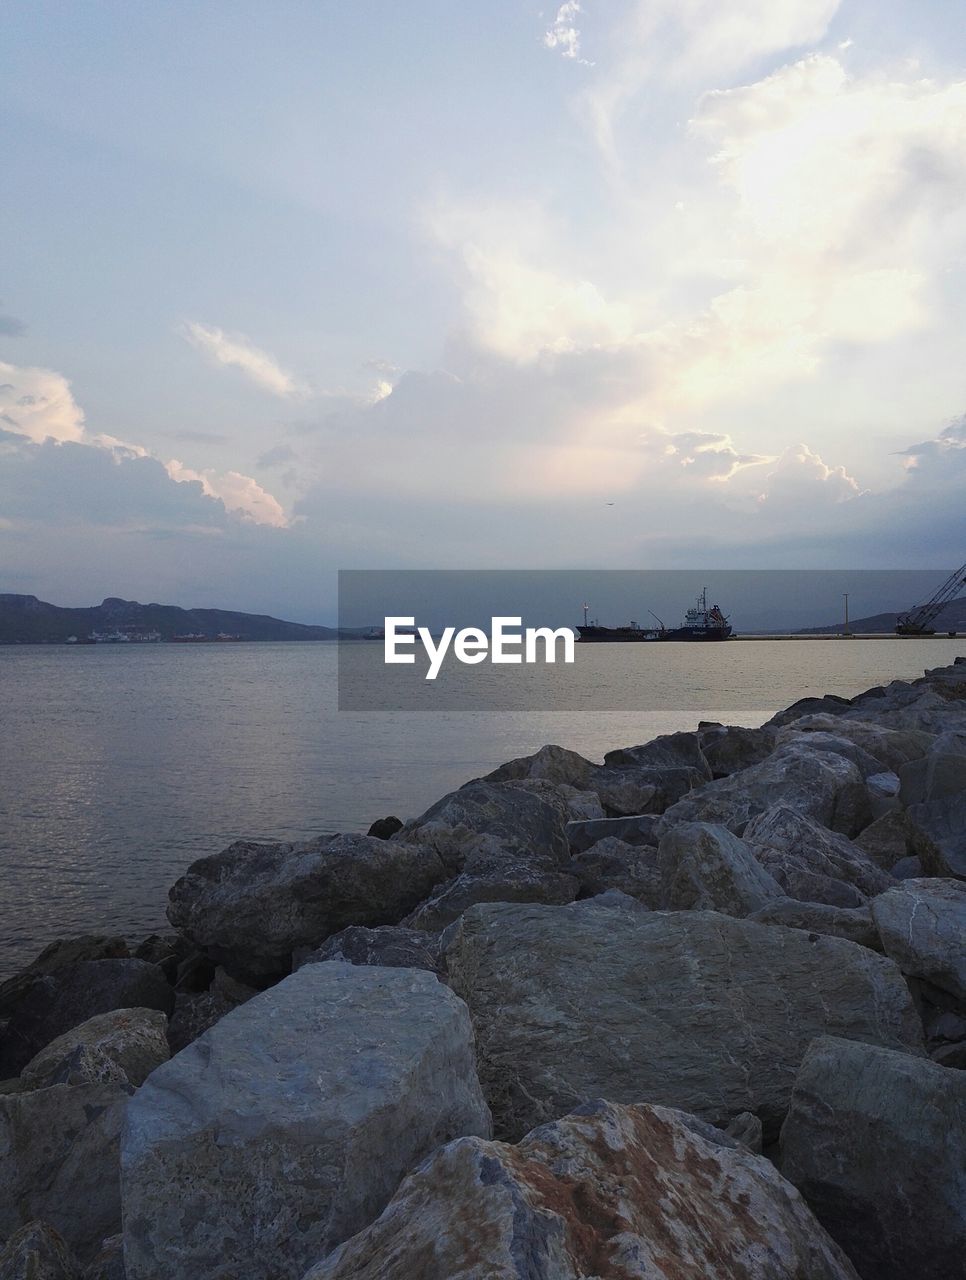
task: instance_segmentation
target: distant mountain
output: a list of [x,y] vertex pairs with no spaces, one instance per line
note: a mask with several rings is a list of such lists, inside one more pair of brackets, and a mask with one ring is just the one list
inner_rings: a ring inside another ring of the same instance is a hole
[[[966,596],[949,602],[930,625],[937,633],[966,630]],[[849,630],[853,632],[873,633],[878,632],[894,632],[898,613],[882,613],[868,617],[850,619]],[[844,620],[836,624],[800,630],[797,634],[832,634],[841,633],[844,629]]]
[[66,643],[71,636],[83,643],[94,635],[125,637],[132,640],[159,637],[163,642],[186,636],[214,639],[220,637],[256,641],[323,641],[338,639],[339,631],[333,628],[295,623],[268,616],[213,609],[188,609],[155,603],[147,604],[110,597],[97,606],[81,608],[62,608],[40,600],[36,596],[0,593],[0,644]]

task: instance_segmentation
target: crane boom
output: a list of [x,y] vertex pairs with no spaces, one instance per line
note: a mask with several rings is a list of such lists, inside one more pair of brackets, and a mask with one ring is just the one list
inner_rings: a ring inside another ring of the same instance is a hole
[[957,596],[966,585],[966,563],[946,579],[931,599],[924,604],[897,617],[896,631],[897,635],[923,635],[934,634],[930,629],[932,623],[946,604]]

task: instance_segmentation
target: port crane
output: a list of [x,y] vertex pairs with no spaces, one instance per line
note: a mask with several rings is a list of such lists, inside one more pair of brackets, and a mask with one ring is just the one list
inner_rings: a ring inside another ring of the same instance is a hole
[[936,634],[931,625],[944,606],[959,595],[960,591],[966,586],[966,563],[946,579],[930,600],[918,607],[898,616],[896,626],[896,634],[903,636],[919,636]]

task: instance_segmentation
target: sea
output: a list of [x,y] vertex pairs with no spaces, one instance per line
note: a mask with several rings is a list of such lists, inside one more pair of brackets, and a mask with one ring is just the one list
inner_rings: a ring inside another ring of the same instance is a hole
[[[8,976],[55,938],[90,932],[123,934],[132,942],[164,928],[167,891],[193,860],[218,852],[234,840],[291,841],[339,831],[365,831],[377,817],[415,817],[445,792],[552,741],[598,761],[611,749],[645,742],[659,734],[695,728],[699,720],[755,726],[801,697],[829,692],[849,696],[894,679],[910,679],[966,653],[966,639],[776,640],[703,645],[577,645],[575,664],[567,669],[568,701],[591,709],[483,712],[435,711],[338,711],[336,645],[327,643],[153,644],[0,647],[0,977]],[[373,645],[371,662],[381,661],[381,646]]]

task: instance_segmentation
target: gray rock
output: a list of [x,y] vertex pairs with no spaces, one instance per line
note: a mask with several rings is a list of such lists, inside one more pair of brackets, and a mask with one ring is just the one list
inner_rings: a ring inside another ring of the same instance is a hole
[[465,1006],[429,972],[326,963],[310,964],[231,1013],[150,1077],[131,1101],[122,1146],[125,1253],[128,1280],[219,1280],[240,1274],[255,1280],[295,1275],[380,1214],[408,1168],[442,1143],[462,1134],[488,1135],[490,1119],[476,1076],[470,1021]]
[[350,924],[396,924],[446,875],[436,855],[423,846],[359,835],[337,835],[298,844],[261,844],[238,841],[220,854],[195,862],[170,890],[168,912],[171,923],[232,975],[255,986],[289,972],[292,952],[298,947],[315,946]]
[[[115,1082],[139,1086],[153,1070],[170,1056],[166,1035],[167,1019],[160,1010],[135,1008],[110,1011],[93,1017],[51,1042],[24,1067],[20,1075],[26,1089],[43,1088],[56,1083],[82,1083]],[[77,1080],[61,1079],[78,1050],[89,1051],[91,1057],[87,1059],[95,1073],[91,1078]]]
[[898,881],[902,881],[919,878],[924,874],[922,865],[918,857],[907,857],[899,860],[892,869],[893,878]]
[[33,973],[52,973],[60,969],[72,967],[81,961],[111,959],[123,959],[131,957],[125,938],[117,935],[80,935],[54,941],[41,951],[24,972]]
[[907,810],[912,853],[918,857],[925,873],[937,876],[966,879],[966,793],[915,804]]
[[802,1064],[781,1136],[781,1165],[784,1175],[798,1187],[821,1222],[847,1253],[862,1276],[882,1280],[944,1280],[963,1275],[966,1234],[966,1076],[923,1059],[862,1044],[824,1038],[812,1045]]
[[84,1273],[84,1280],[126,1280],[123,1252],[123,1235],[119,1233],[104,1240],[99,1251]]
[[956,796],[966,795],[966,752],[956,753],[934,750],[921,759],[915,760],[903,766],[900,771],[900,799],[907,808],[914,805]]
[[626,894],[654,909],[661,905],[661,876],[657,864],[657,849],[651,846],[637,846],[625,843],[615,837],[605,837],[571,859],[571,870],[579,883],[579,896],[591,897],[614,889]]
[[449,982],[469,1005],[476,1031],[480,1076],[500,1135],[511,1139],[595,1096],[680,1106],[714,1123],[724,1123],[742,1111],[754,1111],[773,1134],[783,1117],[795,1073],[810,1039],[827,1031],[922,1053],[922,1028],[904,980],[892,961],[849,942],[705,912],[652,912],[614,908],[598,898],[559,907],[488,904],[471,908],[446,936]]
[[882,870],[892,873],[895,865],[910,854],[910,835],[907,817],[901,810],[895,810],[881,816],[867,827],[855,838],[854,843],[864,854]]
[[806,717],[821,716],[840,717],[851,711],[852,701],[830,693],[822,697],[807,697],[797,701],[787,708],[777,713],[765,724],[769,727],[780,728]]
[[160,1010],[167,1015],[174,1007],[174,993],[159,968],[145,961],[133,959],[95,959],[67,963],[48,972],[28,970],[5,983],[0,992],[0,1019],[8,1022],[0,1049],[0,1077],[19,1073],[38,1052],[53,1040],[96,1015],[118,1009],[144,1008]]
[[565,824],[574,821],[600,820],[605,816],[601,801],[594,790],[584,790],[562,783],[554,783],[542,778],[533,777],[516,780],[510,784],[514,790],[532,795],[548,804]]
[[810,750],[828,752],[841,755],[855,764],[865,782],[882,770],[882,762],[849,737],[835,733],[812,729],[804,732],[795,723],[779,731],[777,743],[778,748],[797,743]]
[[670,910],[716,910],[732,916],[745,916],[771,901],[784,896],[782,888],[757,860],[750,846],[726,828],[703,823],[681,823],[662,837],[658,851],[658,863],[661,879],[661,905]]
[[680,732],[657,737],[644,744],[616,750],[606,753],[603,766],[617,768],[625,767],[663,769],[685,768],[695,771],[705,781],[711,781],[711,771],[703,752],[700,735],[695,732]]
[[763,1128],[760,1119],[751,1112],[742,1112],[731,1120],[724,1131],[728,1136],[739,1142],[755,1155],[761,1155],[763,1146]]
[[594,779],[594,787],[606,814],[615,817],[634,816],[647,813],[661,814],[678,801],[706,782],[704,774],[695,769],[687,767],[651,767],[633,766],[608,766],[599,770]]
[[854,1271],[791,1186],[769,1164],[683,1113],[663,1108],[597,1102],[531,1133],[517,1148],[465,1137],[441,1149],[407,1178],[379,1220],[310,1270],[304,1280],[586,1280],[591,1277],[631,1280],[673,1280],[713,1276],[765,1280],[856,1280]]
[[797,740],[780,748],[762,762],[734,775],[710,783],[679,801],[664,813],[660,829],[662,833],[681,822],[705,822],[726,826],[736,834],[742,835],[751,820],[769,809],[780,805],[798,812],[833,830],[855,835],[869,819],[868,797],[859,770],[852,762],[836,752],[813,750]]
[[[867,897],[883,891],[893,883],[893,878],[873,863],[858,845],[793,808],[781,805],[767,810],[751,821],[745,829],[744,838],[752,847],[760,861],[787,890],[788,896],[800,897],[792,871],[799,870],[853,886]],[[859,905],[853,901],[832,900],[831,905]],[[815,901],[829,901],[826,897]]]
[[885,951],[906,975],[926,980],[959,1000],[966,1002],[966,882],[949,879],[926,878],[908,880],[873,899],[870,907]]
[[778,925],[844,939],[880,952],[883,948],[869,906],[848,908],[784,897],[767,904],[749,915],[747,919],[763,924]]
[[896,772],[905,764],[926,754],[936,739],[931,734],[916,730],[895,730],[867,720],[851,718],[860,713],[849,710],[847,715],[811,715],[795,721],[789,728],[800,735],[815,732],[831,734],[841,739],[848,739],[877,760],[886,771]]
[[238,1003],[213,990],[201,993],[179,992],[176,997],[175,1008],[168,1025],[167,1037],[171,1055],[177,1054],[237,1007]]
[[517,758],[503,764],[483,777],[482,782],[499,783],[525,779],[543,779],[551,783],[568,785],[579,790],[587,790],[590,778],[599,766],[573,751],[556,745],[547,744],[530,756]]
[[404,823],[398,818],[391,815],[374,821],[370,826],[366,834],[372,837],[382,839],[389,839],[398,831],[402,829]]
[[958,1042],[939,1046],[932,1050],[930,1054],[931,1058],[936,1064],[948,1069],[962,1071],[966,1070],[966,1042]]
[[118,1156],[119,1133],[131,1090],[129,1086],[107,1085],[57,1086],[0,1098],[0,1194],[0,1239],[38,1218],[55,1229],[83,1263],[99,1248],[102,1238],[120,1230],[121,1213]]
[[292,969],[299,969],[305,964],[334,960],[352,964],[424,969],[438,973],[440,964],[438,937],[428,932],[399,926],[384,926],[372,929],[360,926],[353,926],[331,937],[317,950],[296,954]]
[[701,724],[698,734],[702,752],[715,779],[729,776],[764,761],[775,749],[777,734],[775,729],[767,726],[752,728],[707,724]]
[[465,865],[458,876],[442,885],[435,893],[406,917],[402,923],[407,927],[437,933],[457,919],[469,906],[479,902],[528,902],[565,903],[574,900],[580,883],[569,871],[560,870],[548,857],[509,849],[495,836],[483,835],[464,846]]
[[83,1280],[81,1267],[59,1234],[41,1221],[33,1221],[17,1231],[0,1251],[0,1280]]
[[564,868],[569,853],[565,831],[565,822],[556,808],[540,797],[511,783],[475,781],[443,797],[418,818],[407,824],[392,840],[414,842],[429,848],[439,856],[451,876],[462,871],[468,852],[473,852],[479,836],[488,835],[511,851],[544,858]]
[[646,814],[585,821],[571,821],[566,824],[566,833],[571,854],[581,854],[599,841],[610,838],[615,838],[628,845],[657,847],[658,840],[655,829],[660,819],[658,815]]

